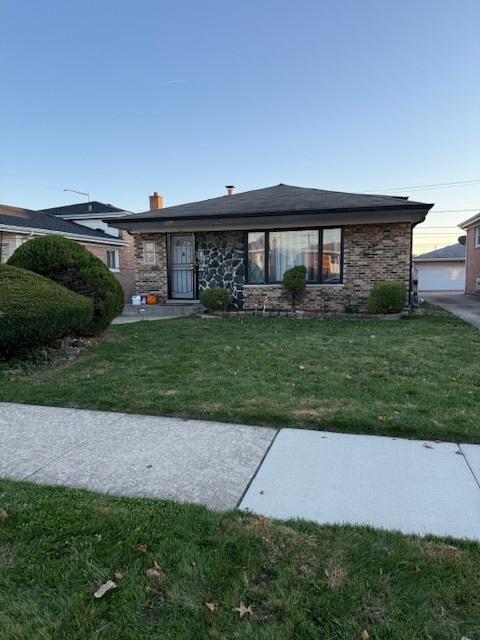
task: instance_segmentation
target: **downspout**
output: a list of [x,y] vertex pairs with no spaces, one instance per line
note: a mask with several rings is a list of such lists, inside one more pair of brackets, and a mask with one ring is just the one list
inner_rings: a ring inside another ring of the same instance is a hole
[[3,240],[4,232],[2,229],[0,232],[0,265],[2,262],[2,256]]

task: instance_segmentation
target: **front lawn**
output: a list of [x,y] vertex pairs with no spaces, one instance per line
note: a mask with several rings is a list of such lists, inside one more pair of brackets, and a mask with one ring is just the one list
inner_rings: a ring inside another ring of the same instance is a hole
[[[474,543],[416,537],[353,527],[322,527],[309,523],[281,523],[236,512],[217,514],[200,507],[146,499],[115,498],[82,491],[2,481],[0,485],[0,637],[4,640],[154,640],[275,640],[388,640],[456,640],[480,637],[480,609],[478,586],[480,579],[480,547]],[[92,594],[109,579],[118,586],[97,600]]]
[[202,319],[191,317],[175,320],[144,322],[112,327],[96,345],[88,349],[76,364],[27,371],[3,370],[0,374],[0,400],[17,402],[211,419],[248,424],[297,427],[444,440],[480,442],[480,331],[445,313],[430,311],[422,316],[400,321],[334,321],[245,318]]

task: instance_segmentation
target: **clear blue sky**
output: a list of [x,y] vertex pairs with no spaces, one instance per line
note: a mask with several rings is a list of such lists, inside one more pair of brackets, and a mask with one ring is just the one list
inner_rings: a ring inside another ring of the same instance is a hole
[[[234,183],[240,191],[283,182],[329,189],[368,190],[480,178],[480,3],[476,0],[378,0],[290,0],[188,0],[20,0],[0,0],[0,82],[0,202],[37,209],[76,201],[75,195],[62,193],[64,186],[91,192],[93,198],[134,210],[147,209],[148,194],[158,189],[169,205],[224,194],[224,184]],[[470,186],[410,192],[411,198],[437,202],[437,210],[480,208],[480,182]],[[451,225],[473,214],[461,212],[432,214],[429,225]]]

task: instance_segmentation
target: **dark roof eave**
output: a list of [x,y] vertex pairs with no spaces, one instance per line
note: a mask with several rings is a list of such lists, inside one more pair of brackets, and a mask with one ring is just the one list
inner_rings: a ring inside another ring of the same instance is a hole
[[253,212],[223,215],[218,214],[187,216],[171,216],[160,214],[152,216],[139,214],[121,218],[108,222],[113,226],[117,226],[120,228],[126,228],[121,224],[128,221],[129,226],[137,222],[173,222],[214,220],[227,222],[232,219],[239,219],[253,217],[264,217],[279,216],[283,217],[300,215],[335,214],[345,213],[352,214],[362,214],[370,212],[400,211],[425,211],[425,215],[435,205],[431,204],[410,204],[404,205],[357,207],[295,210],[291,211]]

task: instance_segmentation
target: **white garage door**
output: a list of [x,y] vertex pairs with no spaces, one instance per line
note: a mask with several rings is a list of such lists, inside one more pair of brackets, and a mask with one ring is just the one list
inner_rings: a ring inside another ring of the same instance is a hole
[[417,263],[418,277],[418,291],[451,291],[456,290],[463,291],[465,286],[465,267],[463,262],[443,262],[439,263]]

